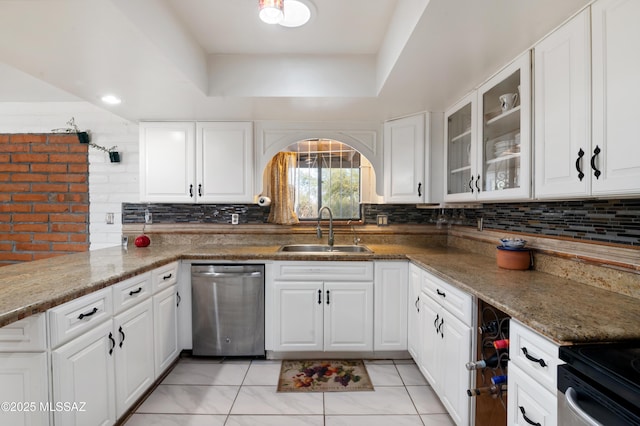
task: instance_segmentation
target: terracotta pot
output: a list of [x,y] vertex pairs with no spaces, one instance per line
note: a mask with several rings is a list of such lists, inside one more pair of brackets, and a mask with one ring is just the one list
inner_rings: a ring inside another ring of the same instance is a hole
[[497,246],[497,265],[501,268],[513,270],[525,270],[529,269],[532,263],[532,259],[530,250],[525,248],[515,249],[509,249],[499,246]]

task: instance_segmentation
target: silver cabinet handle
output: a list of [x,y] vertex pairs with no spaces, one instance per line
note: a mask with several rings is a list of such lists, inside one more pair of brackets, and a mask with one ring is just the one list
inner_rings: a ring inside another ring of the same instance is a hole
[[581,409],[578,404],[577,397],[577,393],[572,387],[568,387],[565,392],[565,399],[569,408],[579,417],[590,426],[604,426],[594,419],[588,414]]

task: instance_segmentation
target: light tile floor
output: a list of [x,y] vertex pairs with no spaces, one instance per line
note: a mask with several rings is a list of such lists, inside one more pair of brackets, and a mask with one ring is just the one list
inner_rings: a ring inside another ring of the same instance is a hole
[[126,422],[126,426],[218,426],[294,425],[327,426],[374,426],[378,425],[411,426],[445,426],[454,424],[440,401],[411,360],[384,360],[364,361],[375,388],[375,392],[279,393],[275,391],[282,362],[267,360],[221,360],[182,358],[171,372]]

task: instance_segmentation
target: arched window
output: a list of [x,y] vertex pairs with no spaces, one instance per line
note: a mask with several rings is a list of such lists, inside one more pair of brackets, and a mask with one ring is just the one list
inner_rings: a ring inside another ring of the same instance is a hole
[[354,148],[341,142],[328,139],[311,139],[297,142],[289,146],[286,150],[297,154],[294,171],[289,177],[290,183],[295,189],[295,203],[294,210],[301,221],[318,219],[318,210],[323,206],[328,206],[332,209],[334,219],[343,220],[360,220],[361,216],[360,204],[361,200],[361,167],[364,157]]

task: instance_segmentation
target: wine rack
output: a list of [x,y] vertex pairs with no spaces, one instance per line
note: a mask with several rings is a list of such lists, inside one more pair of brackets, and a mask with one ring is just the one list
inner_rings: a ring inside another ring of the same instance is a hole
[[[501,382],[502,375],[506,379],[508,375],[508,368],[509,354],[508,350],[509,328],[510,317],[498,309],[479,299],[478,309],[477,360],[486,360],[487,366],[476,369],[476,389],[485,389],[492,388],[491,392],[478,395],[474,398],[476,406],[476,426],[487,426],[506,425],[507,396],[506,381]],[[506,348],[498,349],[494,344],[495,342],[500,348],[506,344]]]

